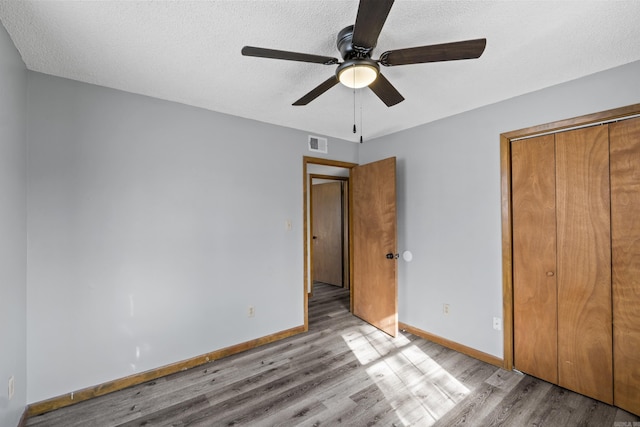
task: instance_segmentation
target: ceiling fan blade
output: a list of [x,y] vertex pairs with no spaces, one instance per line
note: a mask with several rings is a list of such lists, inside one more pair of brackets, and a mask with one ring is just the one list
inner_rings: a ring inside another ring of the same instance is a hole
[[337,64],[340,61],[336,58],[324,56],[301,53],[269,49],[249,46],[244,46],[241,51],[242,55],[266,58],[288,60],[304,62],[317,63],[327,65]]
[[360,0],[358,11],[353,32],[352,43],[355,47],[364,48],[370,50],[376,46],[379,35],[386,20],[390,10],[395,0]]
[[375,81],[369,85],[369,88],[389,107],[393,106],[403,101],[405,99],[388,80],[380,73],[379,73]]
[[486,45],[486,39],[471,40],[403,49],[384,52],[380,57],[379,61],[382,65],[391,66],[435,62],[477,58],[481,56],[485,49]]
[[338,78],[334,75],[319,85],[294,103],[291,105],[298,106],[302,106],[306,105],[330,89],[334,86],[339,82]]

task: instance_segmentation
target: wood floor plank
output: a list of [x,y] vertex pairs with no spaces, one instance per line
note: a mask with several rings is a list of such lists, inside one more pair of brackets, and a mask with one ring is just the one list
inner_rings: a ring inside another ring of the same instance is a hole
[[309,332],[295,336],[181,372],[29,419],[26,425],[44,427],[105,426],[303,426],[312,427],[342,425],[349,426],[375,425],[386,426],[468,426],[575,425],[613,427],[615,422],[640,422],[639,417],[531,377],[514,372],[508,372],[405,332],[393,339],[348,313],[349,290],[317,283],[309,306]]
[[[300,374],[279,379],[257,390],[253,390],[248,394],[240,395],[210,407],[194,416],[196,420],[205,419],[215,420],[223,425],[251,425],[263,415],[272,413],[282,407],[301,398],[307,393],[324,385],[332,380],[346,374],[356,368],[359,364],[346,352],[335,357],[327,363],[304,371],[301,378]],[[312,378],[303,382],[299,381],[305,378]],[[192,418],[187,418],[187,423]]]
[[489,384],[485,384],[478,388],[457,405],[435,422],[434,426],[461,426],[474,425],[475,422],[484,422],[485,419],[504,398],[504,394],[501,394],[497,388]]
[[270,426],[278,425],[278,427],[297,426],[302,425],[316,417],[327,413],[328,408],[324,403],[316,399],[307,399],[296,404],[292,404],[281,410],[259,421],[259,425]]
[[502,403],[505,398],[524,377],[523,375],[498,369],[488,378],[461,402],[454,408],[436,422],[435,426],[454,426],[482,424],[492,411]]
[[133,427],[153,425],[174,425],[182,423],[182,420],[199,411],[209,406],[207,398],[202,395],[168,406],[161,410],[152,413],[148,415],[125,423],[119,424],[120,427]]
[[584,425],[584,423],[580,424],[573,414],[581,410],[581,406],[582,396],[559,387],[552,387],[545,397],[546,406],[535,408],[529,417],[540,425]]
[[532,412],[541,405],[546,405],[545,396],[553,386],[553,385],[537,378],[527,376],[521,381],[516,386],[489,415],[485,418],[486,426],[514,426],[527,425]]
[[524,377],[524,375],[515,371],[506,371],[502,369],[497,369],[485,382],[504,391],[510,392]]
[[323,425],[331,426],[334,425],[344,425],[348,426],[357,425],[361,425],[368,411],[379,402],[383,402],[384,406],[389,404],[385,400],[385,396],[375,384],[367,382],[367,385],[349,397],[355,404],[349,410],[339,413],[329,415],[323,423]]

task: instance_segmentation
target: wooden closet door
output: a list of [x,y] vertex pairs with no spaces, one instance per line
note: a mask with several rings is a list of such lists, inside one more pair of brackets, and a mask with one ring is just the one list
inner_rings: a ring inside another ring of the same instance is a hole
[[514,366],[519,370],[553,383],[557,383],[557,317],[556,272],[556,215],[555,192],[555,151],[554,134],[513,142],[512,147],[513,252],[514,298]]
[[613,330],[614,382],[614,399],[615,405],[636,414],[640,414],[640,118],[626,120],[610,125],[611,204],[612,254]]
[[604,125],[560,133],[556,134],[557,250],[558,288],[558,385],[608,403],[613,403],[611,280],[611,255],[608,126]]

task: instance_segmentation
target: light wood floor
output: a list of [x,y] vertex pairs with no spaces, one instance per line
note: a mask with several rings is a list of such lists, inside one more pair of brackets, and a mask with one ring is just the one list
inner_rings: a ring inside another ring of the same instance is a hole
[[317,284],[309,306],[310,332],[290,338],[196,368],[29,419],[27,426],[332,426],[410,426],[595,426],[599,427],[632,425],[640,419],[626,412],[528,376],[502,370],[407,333],[393,339],[350,314],[348,310],[349,292],[329,285]]

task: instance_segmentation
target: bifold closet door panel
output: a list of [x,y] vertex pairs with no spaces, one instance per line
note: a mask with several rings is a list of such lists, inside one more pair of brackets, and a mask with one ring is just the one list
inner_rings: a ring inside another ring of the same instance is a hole
[[640,414],[640,118],[623,121],[610,125],[611,203],[612,239],[612,264],[614,364],[614,405],[636,414]]
[[556,133],[557,258],[558,282],[558,385],[608,403],[613,403],[611,258],[608,125]]
[[556,258],[555,156],[554,135],[549,135],[513,142],[511,147],[512,153],[513,246],[514,302],[514,366],[519,370],[553,383],[557,383],[557,329]]

